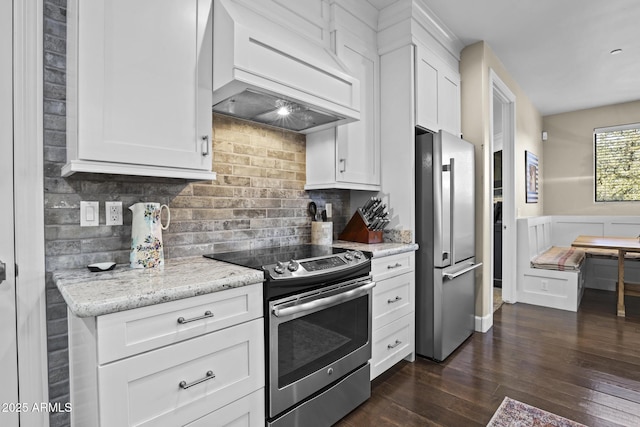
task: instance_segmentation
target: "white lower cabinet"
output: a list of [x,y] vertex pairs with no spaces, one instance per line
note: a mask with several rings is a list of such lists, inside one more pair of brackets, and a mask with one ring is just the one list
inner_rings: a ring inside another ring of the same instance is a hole
[[230,427],[263,427],[265,422],[265,399],[264,390],[263,388],[232,403],[221,408],[185,426],[186,427],[209,427],[213,426]]
[[372,332],[372,350],[371,379],[376,377],[394,365],[401,360],[409,356],[413,353],[415,346],[414,341],[415,327],[414,314],[411,313]]
[[[261,284],[249,286],[93,318],[80,319],[70,314],[70,372],[72,411],[72,426],[190,426],[213,425],[253,426],[264,423],[264,323],[261,303],[236,304],[239,300],[262,301]],[[123,335],[135,330],[136,316],[148,336],[131,334],[134,341],[153,342],[160,336],[182,337],[180,341],[164,340],[151,350],[143,346],[138,353],[105,363],[98,361],[102,348],[114,339],[100,339],[103,333],[111,338],[113,324],[129,324],[131,328],[124,328]],[[229,307],[235,306],[240,317],[231,325],[223,318],[235,318]],[[126,322],[101,322],[101,317],[126,318]],[[157,332],[148,326],[153,318],[157,323]],[[172,319],[172,326],[168,328],[167,318]],[[204,308],[210,315],[201,314]]]
[[401,360],[405,359],[413,361],[415,357],[415,269],[414,265],[415,257],[414,251],[400,254],[372,259],[372,274],[376,285],[373,290],[372,321],[372,344],[371,379],[375,378]]
[[413,293],[414,295],[414,277],[413,273],[407,273],[401,275],[392,277],[388,279],[377,281],[376,288],[373,299],[373,310],[372,329],[376,330],[401,317],[414,312]]

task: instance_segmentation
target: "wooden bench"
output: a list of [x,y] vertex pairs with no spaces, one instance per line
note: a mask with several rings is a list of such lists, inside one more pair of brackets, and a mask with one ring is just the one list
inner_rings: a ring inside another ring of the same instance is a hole
[[[570,246],[578,235],[607,236],[638,236],[640,232],[640,216],[605,215],[585,215],[581,216],[565,215],[551,215],[553,232],[551,238],[552,244],[560,246]],[[611,291],[616,291],[617,273],[618,268],[617,257],[617,251],[611,250],[587,249],[584,272],[585,280],[585,288],[597,289]],[[625,278],[632,282],[640,283],[640,254],[627,253],[625,257]]]
[[[570,269],[558,262],[555,266],[551,265],[540,265],[536,266],[532,265],[532,260],[538,260],[553,247],[552,236],[553,218],[548,216],[518,219],[517,280],[517,301],[537,305],[566,310],[575,312],[578,308],[584,291],[584,252],[578,252],[579,261]],[[570,244],[560,248],[556,247],[554,259],[560,260],[571,251]]]

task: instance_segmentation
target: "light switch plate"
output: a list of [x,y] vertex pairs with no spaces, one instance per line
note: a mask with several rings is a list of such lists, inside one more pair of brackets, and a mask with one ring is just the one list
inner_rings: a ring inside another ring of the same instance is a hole
[[99,201],[80,201],[80,227],[91,226],[99,226]]

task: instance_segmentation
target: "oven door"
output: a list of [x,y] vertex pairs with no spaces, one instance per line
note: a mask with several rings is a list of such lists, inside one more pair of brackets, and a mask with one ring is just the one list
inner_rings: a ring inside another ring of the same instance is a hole
[[348,374],[368,361],[371,356],[371,291],[375,284],[368,276],[360,279],[269,302],[269,416],[274,417]]

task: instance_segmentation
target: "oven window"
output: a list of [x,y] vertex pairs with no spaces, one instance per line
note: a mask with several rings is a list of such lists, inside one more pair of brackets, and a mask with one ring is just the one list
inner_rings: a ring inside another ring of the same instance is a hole
[[278,387],[282,388],[330,364],[366,344],[368,340],[368,307],[368,294],[363,296],[278,325]]

